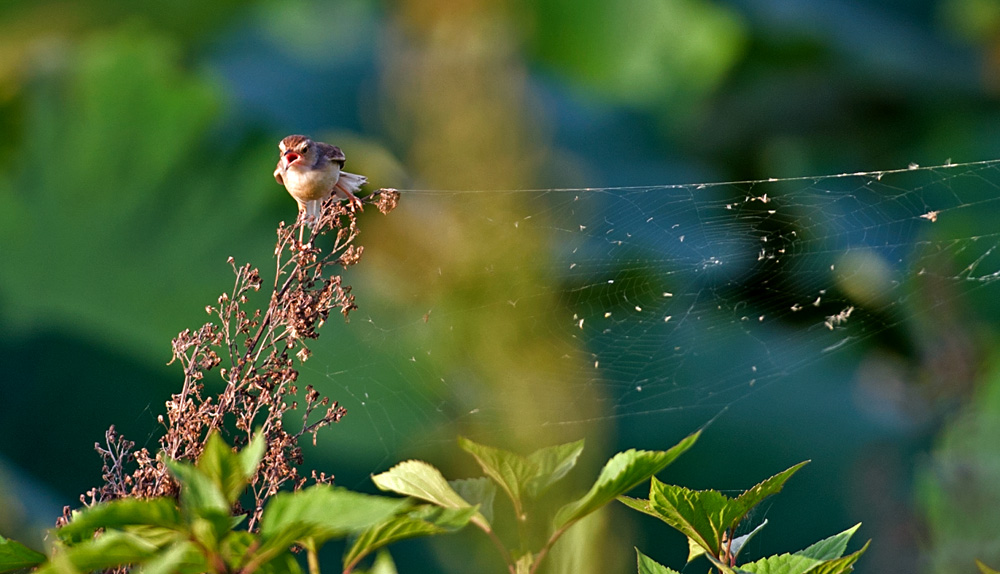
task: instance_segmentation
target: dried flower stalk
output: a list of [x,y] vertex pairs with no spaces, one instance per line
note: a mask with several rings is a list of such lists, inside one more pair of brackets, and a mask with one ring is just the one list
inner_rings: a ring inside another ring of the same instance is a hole
[[[263,314],[260,309],[247,312],[248,299],[263,286],[260,272],[248,264],[237,267],[232,257],[228,261],[236,275],[233,288],[205,310],[219,322],[208,322],[196,331],[184,330],[172,341],[174,359],[184,370],[183,388],[166,402],[166,413],[157,417],[166,430],[160,441],[161,452],[155,456],[119,435],[113,425],[106,433],[104,445],[94,445],[104,461],[102,476],[104,484],[80,496],[84,505],[126,497],[176,496],[177,486],[168,473],[162,458],[193,461],[198,458],[211,431],[222,431],[237,448],[248,443],[256,429],[261,429],[266,439],[267,451],[249,489],[254,501],[250,509],[234,508],[234,512],[247,512],[251,530],[258,523],[265,501],[286,485],[298,490],[308,480],[296,470],[303,462],[298,440],[304,435],[312,435],[314,445],[319,430],[342,419],[347,410],[308,385],[300,397],[294,360],[306,361],[310,353],[306,340],[318,338],[318,331],[334,309],[346,318],[356,308],[354,296],[339,274],[330,271],[330,267],[348,267],[358,263],[364,248],[353,244],[358,235],[357,212],[333,198],[324,204],[322,215],[303,244],[300,239],[304,224],[301,218],[292,226],[279,225],[275,250],[275,278],[269,303]],[[380,189],[362,200],[386,214],[396,207],[399,193],[391,189]],[[224,365],[219,371],[226,385],[216,396],[205,389],[205,373]],[[291,431],[285,428],[284,414],[297,409],[302,413],[301,426]],[[333,245],[325,249],[316,246],[320,236],[333,237]],[[332,482],[333,475],[312,473],[313,481]],[[63,524],[69,517],[68,506],[58,523]]]

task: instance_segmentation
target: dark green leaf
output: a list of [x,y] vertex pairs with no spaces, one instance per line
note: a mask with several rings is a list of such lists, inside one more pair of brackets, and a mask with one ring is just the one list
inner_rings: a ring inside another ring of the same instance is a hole
[[562,478],[575,466],[576,462],[584,447],[584,439],[575,442],[544,448],[537,451],[528,456],[527,460],[535,469],[535,473],[525,486],[529,496],[536,497],[542,494],[554,483]]
[[180,512],[174,500],[167,498],[147,499],[149,500],[122,499],[100,504],[73,512],[71,522],[65,526],[53,531],[60,540],[68,543],[89,540],[98,528],[112,529],[135,525],[159,526],[170,529],[181,529],[183,524]]
[[493,508],[496,491],[496,484],[486,477],[478,477],[480,478],[463,479],[448,481],[448,484],[467,502],[472,505],[478,505],[479,511],[489,523],[493,521]]
[[564,529],[576,521],[625,493],[651,477],[669,464],[694,444],[701,431],[687,437],[667,451],[641,451],[631,450],[617,454],[608,461],[590,491],[578,500],[563,507],[558,512],[554,521],[554,529],[559,530]]
[[10,540],[0,536],[0,572],[7,572],[37,565],[45,560],[45,555],[30,549],[16,541]]
[[[764,521],[747,534],[734,538],[730,546],[730,550],[731,554],[734,558],[738,557],[740,553],[745,546],[747,542],[751,539],[767,525],[768,521],[766,518]],[[689,557],[689,562],[692,558],[694,557]]]
[[636,549],[639,574],[679,574],[678,572],[656,562],[637,549]]

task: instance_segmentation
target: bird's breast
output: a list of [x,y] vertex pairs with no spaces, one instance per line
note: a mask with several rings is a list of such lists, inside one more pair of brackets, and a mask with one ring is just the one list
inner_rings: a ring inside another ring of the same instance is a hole
[[330,195],[339,178],[339,170],[331,165],[332,169],[321,170],[317,169],[300,169],[296,166],[289,166],[283,176],[285,187],[294,198],[300,201],[306,201],[322,199]]

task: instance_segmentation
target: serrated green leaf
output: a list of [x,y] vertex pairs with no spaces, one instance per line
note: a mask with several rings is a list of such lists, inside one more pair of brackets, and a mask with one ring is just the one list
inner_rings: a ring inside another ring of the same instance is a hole
[[479,507],[479,511],[486,520],[491,523],[493,519],[493,509],[496,491],[496,483],[485,477],[480,477],[476,478],[452,480],[447,482],[465,501],[472,505]]
[[97,529],[119,529],[127,526],[138,525],[157,526],[169,529],[180,529],[184,526],[181,514],[174,500],[167,498],[156,498],[147,500],[129,499],[122,499],[100,504],[81,510],[73,511],[70,523],[52,531],[59,539],[67,543],[89,540]]
[[349,570],[367,555],[376,550],[400,540],[457,531],[467,525],[476,512],[476,507],[460,509],[448,509],[433,505],[424,505],[406,514],[394,516],[388,520],[372,526],[361,533],[344,556],[343,562],[345,571]]
[[42,563],[45,559],[45,555],[31,549],[16,541],[5,538],[0,535],[0,573],[16,570],[33,566]]
[[854,526],[842,532],[813,544],[805,549],[796,553],[802,555],[824,560],[828,560],[840,558],[846,550],[847,545],[852,537],[860,527],[862,523],[859,523]]
[[618,496],[617,500],[635,510],[659,518],[659,516],[649,508],[649,501],[646,499],[639,499],[626,496]]
[[49,574],[66,571],[69,565],[74,569],[85,572],[108,569],[116,566],[140,564],[156,555],[159,548],[140,537],[130,533],[117,530],[107,530],[98,537],[58,550],[59,560],[54,559],[35,570],[36,574]]
[[372,480],[380,490],[389,491],[427,501],[446,508],[463,508],[472,506],[455,492],[448,483],[438,469],[428,463],[417,460],[410,460],[398,464],[389,470],[372,477]]
[[676,571],[660,564],[650,558],[637,549],[636,548],[638,572],[640,574],[680,574]]
[[648,507],[653,514],[680,532],[703,548],[710,554],[716,556],[720,554],[723,535],[732,524],[734,517],[743,515],[743,507],[731,499],[714,490],[697,491],[678,486],[662,483],[654,477],[651,480],[650,497]]
[[817,558],[816,555],[829,555],[829,551],[809,551],[823,545],[828,550],[834,545],[824,543],[842,536],[848,532],[853,533],[858,527],[854,527],[843,533],[839,534],[811,546],[805,550],[790,554],[782,554],[763,558],[754,562],[744,564],[739,567],[739,571],[754,574],[843,574],[852,570],[854,563],[868,547],[868,543],[859,551],[847,556],[841,557],[842,550],[833,558]]
[[[398,464],[386,472],[373,476],[372,480],[379,489],[417,498],[447,508],[460,509],[472,506],[455,491],[440,472],[433,466],[425,462],[417,460],[410,460]],[[481,513],[477,513],[471,521],[486,532],[492,531],[490,524]]]
[[293,534],[292,541],[305,537],[313,538],[318,544],[328,539],[359,532],[387,519],[409,505],[408,500],[363,494],[327,485],[316,485],[296,492],[278,493],[271,498],[262,515],[260,533],[265,540],[286,537]]
[[796,472],[810,461],[804,461],[790,468],[767,479],[747,490],[735,499],[744,507],[744,514],[740,516],[737,522],[742,520],[746,513],[752,509],[764,499],[778,492],[782,489],[785,482]]
[[536,475],[536,467],[520,455],[501,449],[479,444],[459,436],[459,444],[462,449],[468,452],[475,458],[485,474],[495,482],[507,495],[512,502],[516,511],[519,515],[523,506],[522,494],[526,487],[528,481]]
[[700,434],[699,430],[666,451],[645,451],[629,450],[615,455],[607,462],[593,486],[583,497],[562,507],[557,513],[554,522],[554,529],[558,531],[566,528],[576,521],[625,493],[651,477],[669,464],[694,444]]
[[248,478],[244,475],[244,462],[221,437],[218,432],[212,432],[207,439],[202,453],[197,462],[196,467],[205,477],[214,482],[227,502],[226,507],[230,508],[246,487]]
[[575,442],[543,448],[536,451],[527,457],[528,461],[535,469],[534,475],[527,481],[526,488],[529,495],[534,498],[542,494],[553,484],[565,476],[575,465],[584,447],[585,441],[580,440]]
[[988,566],[980,560],[976,559],[975,563],[978,569],[980,570],[981,574],[1000,574],[1000,572]]

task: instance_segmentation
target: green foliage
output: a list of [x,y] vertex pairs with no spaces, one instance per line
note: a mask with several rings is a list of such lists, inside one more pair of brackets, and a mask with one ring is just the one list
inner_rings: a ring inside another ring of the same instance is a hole
[[[218,435],[211,435],[197,464],[167,461],[170,472],[180,487],[178,500],[166,497],[144,500],[128,498],[99,504],[74,512],[68,525],[53,531],[55,542],[50,559],[39,567],[38,573],[74,573],[108,569],[126,565],[141,566],[143,572],[233,572],[237,571],[294,574],[302,571],[291,549],[296,545],[306,549],[312,567],[318,546],[330,539],[356,535],[411,510],[408,500],[366,495],[322,484],[290,493],[273,495],[263,513],[259,534],[236,529],[243,517],[233,515],[233,509],[254,474],[264,452],[263,436],[258,433],[243,451],[235,454]],[[0,539],[0,573],[41,563],[45,557],[16,543]],[[410,513],[444,530],[465,525],[473,508],[460,515],[433,509]],[[373,547],[405,537],[398,533],[384,535],[368,544]]]
[[37,552],[26,547],[20,543],[0,536],[0,572],[7,572],[33,566],[39,564],[44,561],[45,556]]
[[[535,572],[556,541],[571,527],[584,518],[659,472],[695,443],[700,433],[694,433],[667,451],[643,451],[631,450],[617,454],[608,461],[590,490],[577,500],[567,503],[556,511],[554,517],[536,516],[534,502],[573,468],[584,446],[582,441],[544,448],[525,456],[459,438],[459,445],[476,459],[488,480],[496,485],[492,490],[484,479],[448,483],[438,469],[422,461],[406,461],[372,478],[379,488],[414,497],[452,511],[466,511],[461,517],[474,524],[489,536],[504,558],[511,572]],[[506,547],[494,531],[492,520],[492,502],[496,488],[506,494],[513,507],[518,528],[519,545],[513,549]],[[360,539],[387,540],[397,532],[412,536],[435,532],[434,525],[419,525],[403,521],[387,525],[380,525],[380,533],[363,534]],[[546,538],[540,546],[535,546],[527,534],[539,526],[544,528]],[[471,498],[467,501],[458,490]]]
[[[722,573],[777,574],[844,574],[853,570],[853,565],[868,547],[868,543],[857,552],[844,556],[849,541],[861,524],[818,542],[799,552],[771,556],[736,567],[736,560],[745,543],[766,525],[766,520],[746,535],[734,538],[734,532],[751,510],[766,498],[779,492],[790,477],[809,461],[796,465],[754,486],[733,499],[713,490],[697,491],[660,482],[655,477],[651,478],[649,500],[620,497],[619,500],[631,508],[658,518],[686,536],[690,548],[688,562],[703,555]],[[639,574],[666,574],[676,572],[657,563],[637,550]]]
[[[847,574],[868,546],[845,556],[846,546],[860,524],[794,553],[771,556],[736,567],[736,558],[747,541],[764,527],[766,521],[743,536],[732,535],[753,508],[767,497],[780,491],[787,480],[807,463],[796,465],[731,498],[716,491],[697,491],[664,483],[653,476],[694,444],[700,434],[695,432],[667,451],[626,451],[611,457],[588,492],[548,514],[539,511],[538,499],[574,467],[583,449],[583,441],[545,448],[526,456],[460,439],[458,444],[478,461],[486,477],[449,482],[433,465],[412,459],[372,478],[377,487],[409,497],[391,498],[362,494],[324,484],[271,496],[261,516],[259,533],[236,529],[243,520],[233,512],[264,454],[264,438],[259,432],[245,449],[236,454],[216,433],[210,436],[196,464],[166,460],[167,466],[180,487],[177,499],[165,497],[146,500],[127,498],[99,504],[74,512],[69,523],[53,532],[56,540],[50,559],[17,543],[0,538],[0,573],[41,564],[37,573],[69,574],[138,565],[143,573],[260,572],[267,574],[298,574],[302,570],[292,551],[304,548],[311,573],[319,573],[318,548],[331,539],[352,538],[343,559],[343,572],[352,572],[368,555],[377,554],[370,573],[394,574],[397,570],[383,547],[400,540],[456,532],[471,523],[486,533],[497,547],[512,574],[533,574],[565,532],[616,498],[632,508],[660,519],[687,536],[691,550],[688,561],[704,555],[720,573],[731,574]],[[493,527],[493,501],[498,490],[506,494],[515,510],[519,545],[508,549]],[[560,553],[555,560],[570,570],[601,525],[589,519],[584,536],[569,535],[568,550],[577,556]],[[637,551],[639,574],[677,574]],[[648,500],[625,497],[624,493],[650,479]],[[546,532],[539,545],[527,535],[536,526]]]

